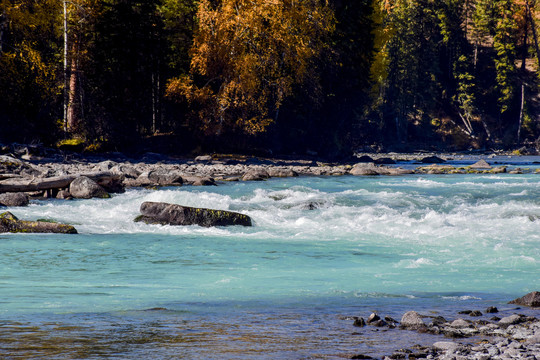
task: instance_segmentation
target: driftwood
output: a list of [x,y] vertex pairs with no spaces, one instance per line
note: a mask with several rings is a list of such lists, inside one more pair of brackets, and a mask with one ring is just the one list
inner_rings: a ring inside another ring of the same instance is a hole
[[19,178],[19,179],[23,177],[22,176],[18,174],[0,174],[0,181],[8,179]]
[[37,178],[30,180],[23,181],[19,180],[15,181],[11,180],[0,182],[0,193],[11,192],[25,192],[44,191],[54,189],[61,189],[69,187],[69,186],[73,180],[80,176],[86,176],[106,188],[119,184],[123,180],[122,175],[116,174],[109,172],[95,172],[97,173],[68,175],[46,178]]

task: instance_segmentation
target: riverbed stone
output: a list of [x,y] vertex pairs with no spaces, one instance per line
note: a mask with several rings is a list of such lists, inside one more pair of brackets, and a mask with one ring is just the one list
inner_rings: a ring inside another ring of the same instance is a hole
[[173,171],[168,172],[163,170],[152,170],[141,173],[135,182],[141,184],[137,186],[179,186],[183,184],[183,179],[181,174]]
[[295,171],[289,168],[284,168],[272,167],[267,170],[269,176],[272,177],[277,177],[281,178],[290,177],[296,177],[299,175]]
[[470,323],[463,319],[455,319],[450,325],[451,327],[458,328],[465,328],[470,326]]
[[26,194],[22,193],[2,193],[4,194],[0,194],[0,206],[13,207],[23,207],[28,205],[29,203],[29,198]]
[[73,196],[68,192],[70,191],[64,190],[59,190],[56,196],[57,199],[68,200],[73,199]]
[[492,166],[486,161],[482,159],[470,166],[473,169],[477,169],[488,170],[492,169]]
[[420,314],[415,311],[409,311],[404,314],[401,319],[400,323],[400,327],[404,329],[415,330],[417,330],[426,326]]
[[108,171],[110,170],[117,165],[117,163],[111,160],[105,160],[95,165],[94,170],[95,171]]
[[20,170],[20,169],[29,167],[29,165],[25,162],[11,156],[5,155],[0,155],[0,172],[16,172],[16,170]]
[[353,326],[358,327],[365,327],[366,325],[366,323],[363,317],[356,317],[354,321]]
[[454,353],[461,348],[461,345],[457,343],[453,342],[445,341],[434,342],[433,347],[434,349],[447,352]]
[[522,320],[522,316],[515,314],[510,316],[502,318],[503,319],[499,320],[499,324],[503,326],[507,326],[517,324],[521,322]]
[[135,166],[126,164],[118,164],[110,169],[110,171],[116,174],[120,174],[124,176],[125,178],[136,179],[140,176],[141,172]]
[[98,198],[109,198],[110,196],[105,190],[104,188],[91,179],[85,176],[80,176],[71,182],[69,189],[69,193],[75,198],[83,199]]
[[266,170],[262,169],[249,169],[242,177],[242,181],[260,181],[268,179],[270,176],[268,172]]
[[356,163],[349,172],[351,175],[358,176],[370,176],[379,175],[379,172],[377,168],[374,163]]

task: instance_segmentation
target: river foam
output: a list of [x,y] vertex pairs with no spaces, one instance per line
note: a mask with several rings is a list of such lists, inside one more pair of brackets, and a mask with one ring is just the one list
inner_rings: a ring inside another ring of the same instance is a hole
[[[401,177],[343,177],[275,179],[264,182],[225,183],[217,187],[181,187],[156,190],[129,190],[110,199],[33,201],[29,207],[12,209],[19,218],[33,220],[44,218],[74,224],[80,234],[73,237],[13,235],[5,235],[0,263],[6,266],[4,276],[11,290],[31,294],[32,278],[18,286],[13,280],[39,271],[64,279],[63,283],[49,282],[49,288],[61,293],[77,307],[83,297],[64,293],[81,282],[81,289],[72,291],[93,294],[88,298],[103,301],[99,308],[114,307],[135,301],[156,306],[151,298],[136,292],[152,293],[146,285],[153,283],[161,301],[176,300],[183,301],[258,298],[328,297],[340,292],[349,294],[384,293],[405,296],[415,292],[467,292],[520,293],[532,290],[540,285],[537,274],[540,269],[540,187],[537,175],[508,176],[456,175],[426,177],[412,175]],[[254,227],[206,228],[197,226],[175,227],[133,222],[143,201],[155,201],[243,212],[253,218]],[[54,308],[55,301],[46,306]]]

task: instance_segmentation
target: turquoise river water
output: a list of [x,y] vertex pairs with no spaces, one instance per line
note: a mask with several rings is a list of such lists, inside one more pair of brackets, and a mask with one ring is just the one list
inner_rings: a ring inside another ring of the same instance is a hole
[[[540,175],[495,175],[443,175],[391,177],[303,177],[254,182],[227,183],[214,187],[182,187],[157,190],[131,190],[107,200],[35,201],[29,207],[9,209],[19,218],[31,220],[47,218],[76,225],[79,235],[0,235],[0,359],[23,359],[341,359],[360,353],[378,357],[415,343],[428,344],[441,339],[406,331],[353,327],[351,316],[368,316],[373,311],[399,319],[408,309],[455,319],[460,309],[482,310],[495,305],[505,314],[516,310],[507,301],[540,288]],[[252,217],[255,226],[222,228],[176,227],[133,223],[142,201],[159,201],[242,212]]]

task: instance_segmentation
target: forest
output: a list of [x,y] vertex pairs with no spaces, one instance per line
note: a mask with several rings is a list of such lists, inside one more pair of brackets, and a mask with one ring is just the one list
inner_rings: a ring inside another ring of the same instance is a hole
[[83,0],[0,0],[0,142],[19,142],[80,149],[84,151],[120,151],[143,147],[178,153],[227,152],[270,154],[316,154],[334,157],[358,149],[368,148],[388,151],[435,150],[508,149],[524,146],[540,148],[540,74],[539,70],[540,0]]

